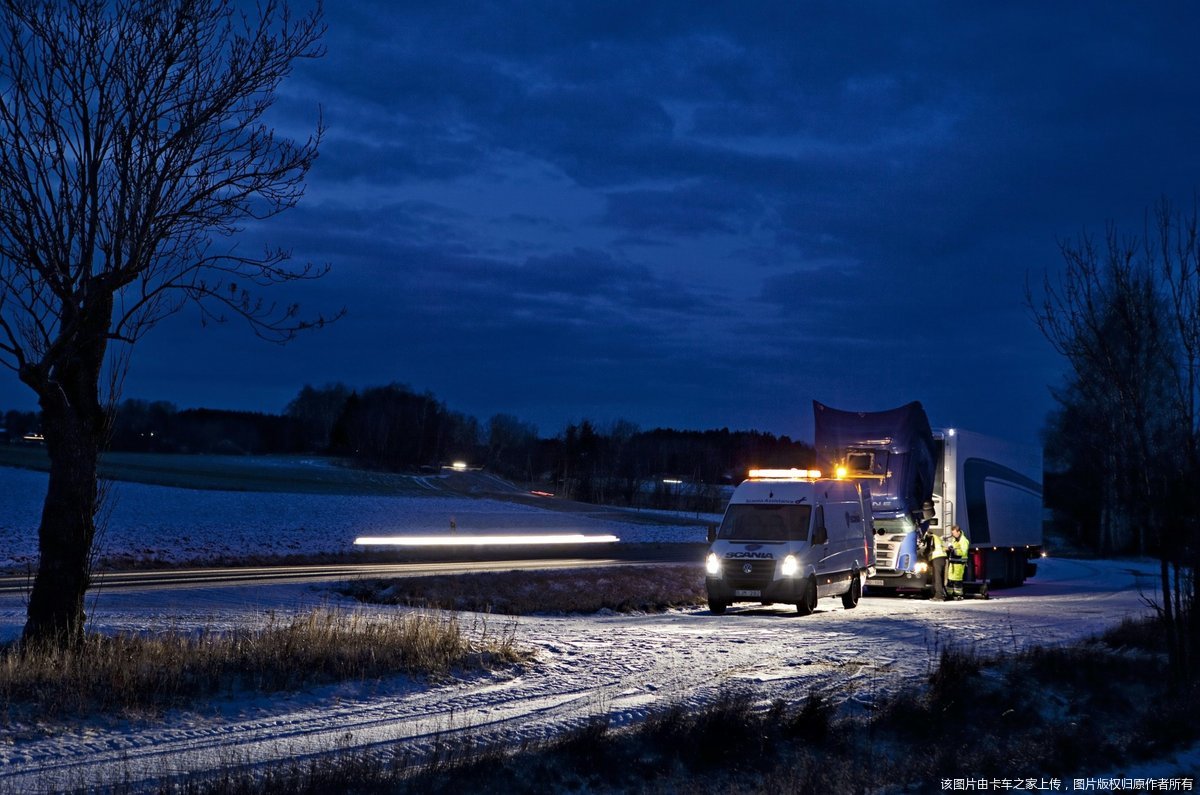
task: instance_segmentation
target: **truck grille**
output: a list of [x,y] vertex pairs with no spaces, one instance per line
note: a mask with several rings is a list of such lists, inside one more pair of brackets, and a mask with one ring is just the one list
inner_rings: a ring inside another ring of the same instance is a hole
[[[723,577],[732,588],[739,589],[755,589],[760,590],[774,579],[775,567],[775,560],[733,560],[723,560]],[[746,566],[751,567],[749,572],[744,571]]]
[[900,552],[905,535],[891,536],[888,540],[878,540],[875,545],[876,559],[876,569],[893,570],[899,569],[897,558]]

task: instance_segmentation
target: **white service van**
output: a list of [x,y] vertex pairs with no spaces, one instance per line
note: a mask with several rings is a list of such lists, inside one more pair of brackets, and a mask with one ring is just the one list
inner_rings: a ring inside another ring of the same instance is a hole
[[787,470],[750,470],[750,477],[734,490],[720,526],[710,533],[710,547],[706,562],[706,586],[711,612],[721,615],[729,605],[739,602],[795,604],[802,615],[812,613],[820,597],[841,597],[844,608],[854,608],[860,599],[866,579],[874,573],[874,533],[867,486],[860,481],[822,478],[819,471],[791,469]]

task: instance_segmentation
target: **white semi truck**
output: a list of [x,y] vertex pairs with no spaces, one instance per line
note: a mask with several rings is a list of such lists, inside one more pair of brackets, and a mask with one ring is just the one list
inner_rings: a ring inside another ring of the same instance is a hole
[[876,536],[876,573],[867,582],[872,593],[929,593],[932,589],[931,572],[918,553],[919,536],[926,528],[947,538],[951,526],[958,524],[971,543],[967,562],[966,591],[987,597],[989,587],[1017,586],[1036,573],[1036,562],[1043,554],[1041,452],[971,432],[949,429],[932,430],[919,402],[885,412],[845,412],[815,403],[818,462],[872,483],[872,507]]

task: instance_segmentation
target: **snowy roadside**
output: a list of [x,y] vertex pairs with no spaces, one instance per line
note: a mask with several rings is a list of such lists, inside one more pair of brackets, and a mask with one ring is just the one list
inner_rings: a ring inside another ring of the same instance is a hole
[[[538,661],[522,671],[480,675],[428,685],[405,679],[339,685],[273,697],[226,698],[192,711],[175,711],[156,721],[124,722],[96,720],[65,728],[14,727],[0,751],[0,791],[43,789],[129,777],[134,781],[242,763],[259,763],[349,748],[423,753],[448,733],[468,730],[494,734],[510,742],[551,736],[603,712],[618,725],[643,718],[650,710],[672,703],[702,704],[728,688],[746,688],[765,703],[777,698],[800,699],[814,687],[827,692],[851,714],[904,687],[922,687],[943,646],[960,643],[983,653],[1009,653],[1030,645],[1068,642],[1093,635],[1126,616],[1144,614],[1137,581],[1149,582],[1153,568],[1112,561],[1048,560],[1030,585],[998,593],[993,600],[938,604],[912,599],[868,598],[848,612],[835,600],[822,600],[816,614],[802,618],[786,607],[735,610],[719,618],[700,608],[659,615],[567,617],[539,616],[516,619],[517,642],[537,650]],[[262,621],[269,611],[286,612],[337,601],[327,593],[304,586],[103,594],[90,605],[91,621],[100,628],[125,630],[247,625]],[[17,599],[0,603],[0,628],[10,634],[24,617]],[[490,615],[485,619],[496,629],[508,619]],[[465,614],[467,627],[478,617]]]
[[[151,720],[83,719],[66,726],[10,725],[0,742],[0,793],[51,790],[121,780],[138,781],[241,764],[258,764],[353,748],[385,753],[427,751],[447,734],[465,731],[492,733],[509,741],[548,737],[605,713],[617,725],[634,721],[665,704],[704,704],[727,688],[745,688],[765,704],[779,697],[798,701],[814,687],[826,692],[852,714],[903,688],[922,687],[942,647],[959,643],[983,653],[1010,653],[1030,645],[1068,642],[1093,635],[1127,616],[1147,613],[1138,586],[1153,592],[1151,564],[1053,559],[1042,562],[1037,578],[1022,588],[997,592],[992,600],[938,604],[912,599],[865,598],[854,611],[826,598],[813,616],[801,617],[788,607],[737,609],[720,618],[698,608],[659,615],[534,616],[517,619],[463,614],[466,628],[485,621],[495,631],[514,621],[516,641],[537,651],[537,662],[525,668],[429,684],[401,677],[378,682],[349,683],[272,696],[229,696],[190,710],[175,711]],[[309,554],[347,551],[358,534],[443,532],[453,517],[458,529],[605,532],[630,542],[703,540],[704,525],[625,523],[493,500],[443,497],[354,497],[198,491],[119,483],[101,542],[104,552],[168,561],[223,555]],[[326,590],[302,584],[208,589],[104,592],[88,596],[89,627],[102,631],[146,631],[236,628],[317,606],[356,606]],[[0,567],[21,568],[33,562],[45,474],[0,468]],[[16,637],[26,617],[23,596],[0,597],[0,640]]]

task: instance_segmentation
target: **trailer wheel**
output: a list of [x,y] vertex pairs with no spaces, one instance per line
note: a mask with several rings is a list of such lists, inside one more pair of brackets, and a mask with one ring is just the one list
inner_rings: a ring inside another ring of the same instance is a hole
[[806,582],[804,590],[800,600],[797,604],[797,610],[800,615],[809,615],[815,611],[818,598],[815,580],[810,577]]
[[718,601],[711,601],[710,599],[709,604],[710,612],[715,615],[721,615],[725,613],[727,606],[725,603]]
[[842,596],[842,604],[845,609],[852,609],[857,606],[862,594],[862,586],[861,577],[857,571],[852,573],[852,581],[849,588]]

